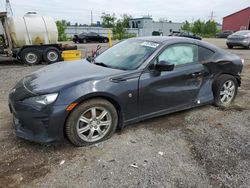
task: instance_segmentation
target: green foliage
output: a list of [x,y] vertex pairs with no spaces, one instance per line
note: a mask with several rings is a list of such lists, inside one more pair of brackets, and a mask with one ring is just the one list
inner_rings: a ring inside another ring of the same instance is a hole
[[202,21],[200,20],[201,19],[197,20],[192,24],[187,21],[186,20],[181,29],[185,31],[193,32],[194,33],[200,35],[204,37],[211,37],[215,36],[218,31],[217,28],[216,22],[212,20],[210,20],[206,22]]
[[204,28],[204,33],[212,36],[216,36],[215,35],[218,31],[216,23],[213,21],[210,20],[206,22]]
[[58,31],[58,37],[59,41],[66,41],[67,39],[67,37],[65,31],[67,27],[67,23],[66,20],[58,20],[60,21],[56,21],[56,23]]
[[102,27],[111,28],[114,26],[116,18],[115,14],[110,15],[112,14],[110,14],[102,13],[101,19],[102,17],[102,24],[101,22]]
[[192,30],[191,25],[188,21],[185,21],[181,28],[182,30],[187,31],[191,31]]
[[204,32],[204,24],[205,26],[204,21],[203,23],[200,19],[198,20],[193,23],[192,32],[196,34],[203,34]]
[[118,19],[115,23],[113,27],[113,38],[121,40],[121,39],[130,38],[132,37],[131,34],[128,34],[125,28],[128,28],[129,26],[129,20],[133,17],[127,14],[123,14],[122,16],[121,14],[121,19]]
[[124,26],[124,22],[122,20],[118,20],[115,24],[115,26],[113,28],[113,34],[116,35],[119,40],[123,39],[126,33],[125,27]]
[[[126,32],[123,36],[123,38],[122,39],[126,39],[135,37],[138,35],[129,33]],[[119,38],[119,36],[118,35],[113,33],[112,41],[113,40],[118,40],[122,40],[120,39]]]
[[129,20],[132,19],[132,16],[127,14],[123,14],[122,16],[121,14],[123,24],[125,28],[129,28]]

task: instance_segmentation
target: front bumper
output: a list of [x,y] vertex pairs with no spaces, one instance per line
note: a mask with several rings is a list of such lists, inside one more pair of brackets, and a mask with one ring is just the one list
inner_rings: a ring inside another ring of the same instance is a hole
[[229,40],[226,42],[228,46],[239,46],[248,47],[250,43],[249,41],[244,41],[246,40],[242,41],[233,41]]
[[13,125],[15,132],[16,136],[20,137],[24,139],[40,143],[46,143],[59,142],[64,139],[64,125],[67,115],[66,106],[55,106],[51,105],[39,111],[29,106],[22,104],[18,102],[15,102],[9,99],[9,104],[10,110],[13,115]]

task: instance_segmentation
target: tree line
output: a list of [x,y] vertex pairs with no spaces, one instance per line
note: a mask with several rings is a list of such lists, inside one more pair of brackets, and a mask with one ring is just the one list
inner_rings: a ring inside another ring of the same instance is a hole
[[213,37],[218,33],[217,24],[215,21],[211,20],[206,21],[202,21],[199,19],[195,21],[192,23],[187,22],[189,21],[185,21],[181,29],[185,31],[193,32],[194,33],[204,37]]

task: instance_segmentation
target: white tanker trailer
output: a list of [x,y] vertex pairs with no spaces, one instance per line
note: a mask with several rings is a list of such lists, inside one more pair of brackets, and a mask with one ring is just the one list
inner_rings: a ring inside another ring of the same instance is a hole
[[[29,64],[37,64],[43,61],[49,63],[53,63],[61,60],[61,52],[66,49],[60,44],[58,44],[58,32],[56,24],[53,18],[39,15],[35,12],[29,12],[22,17],[7,17],[7,12],[0,12],[0,21],[1,19],[0,28],[0,55],[11,56],[24,63]],[[71,47],[71,49],[75,49],[77,47]]]

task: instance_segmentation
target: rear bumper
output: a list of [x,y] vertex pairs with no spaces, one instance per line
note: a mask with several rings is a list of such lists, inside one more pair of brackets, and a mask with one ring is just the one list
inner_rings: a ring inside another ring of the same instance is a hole
[[15,131],[16,136],[20,137],[24,139],[40,143],[46,143],[59,142],[64,140],[64,126],[65,120],[67,116],[67,112],[65,110],[66,106],[52,106],[49,108],[39,111],[27,106],[18,104],[13,105],[10,101],[10,108],[13,115],[13,127]]

